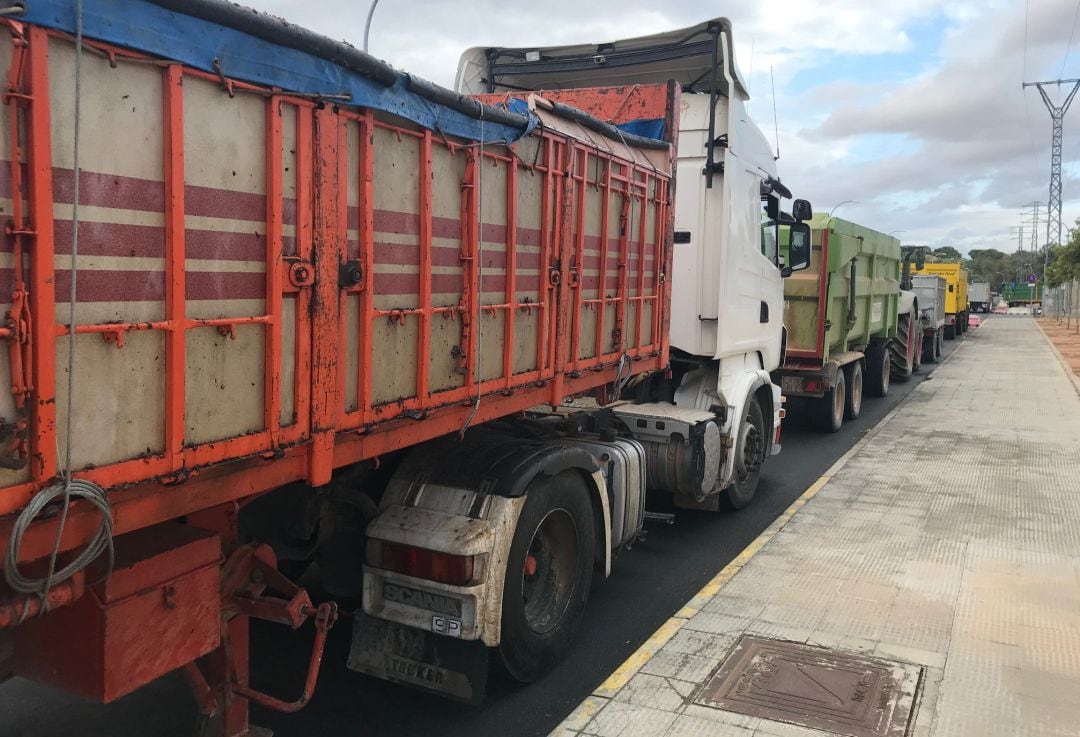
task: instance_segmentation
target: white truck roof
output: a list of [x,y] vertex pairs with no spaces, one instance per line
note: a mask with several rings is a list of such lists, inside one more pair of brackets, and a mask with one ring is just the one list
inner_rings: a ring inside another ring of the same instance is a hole
[[[460,94],[478,94],[505,89],[549,89],[609,86],[625,83],[661,83],[674,79],[688,92],[708,90],[711,74],[716,66],[718,82],[724,84],[723,59],[714,59],[715,36],[723,31],[731,35],[731,21],[726,18],[716,18],[686,28],[629,39],[553,47],[473,47],[464,52],[460,58],[455,87]],[[748,99],[747,86],[735,63],[734,50],[728,46],[728,63],[739,97]]]

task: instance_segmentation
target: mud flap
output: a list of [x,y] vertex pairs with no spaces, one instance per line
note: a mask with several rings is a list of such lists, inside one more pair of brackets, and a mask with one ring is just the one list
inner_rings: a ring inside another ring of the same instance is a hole
[[489,662],[489,648],[479,641],[468,641],[449,638],[377,618],[359,612],[355,615],[352,641],[347,665],[349,669],[385,680],[410,686],[471,704],[478,704],[484,700]]

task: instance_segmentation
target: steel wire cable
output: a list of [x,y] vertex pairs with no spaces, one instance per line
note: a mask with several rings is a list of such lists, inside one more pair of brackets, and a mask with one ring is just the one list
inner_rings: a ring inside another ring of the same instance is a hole
[[[68,337],[67,386],[64,453],[62,479],[57,483],[36,493],[15,520],[9,540],[4,563],[4,579],[12,590],[25,594],[37,594],[41,599],[40,615],[48,611],[48,595],[54,586],[67,580],[88,566],[104,553],[108,552],[108,564],[105,576],[112,570],[114,560],[111,507],[103,489],[92,481],[72,477],[73,427],[76,357],[76,323],[80,186],[81,86],[83,39],[83,0],[76,0],[75,26],[72,233],[68,322]],[[57,498],[61,498],[56,533],[45,576],[35,579],[24,575],[18,566],[19,553],[26,530]],[[96,535],[83,550],[58,571],[56,567],[73,497],[86,500],[100,512],[101,523]],[[28,610],[24,607],[23,618]]]

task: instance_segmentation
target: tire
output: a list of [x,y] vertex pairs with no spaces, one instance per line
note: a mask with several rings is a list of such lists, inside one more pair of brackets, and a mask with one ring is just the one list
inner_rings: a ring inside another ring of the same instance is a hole
[[502,639],[497,651],[502,665],[512,679],[525,683],[533,682],[544,676],[565,658],[571,648],[585,608],[592,579],[595,539],[595,522],[589,490],[583,478],[575,471],[565,471],[553,477],[539,477],[530,484],[510,549],[504,583],[502,615]]
[[863,370],[861,361],[856,361],[844,367],[846,388],[844,414],[845,419],[854,420],[858,418],[861,412],[861,406],[863,394]]
[[942,331],[938,330],[935,335],[935,341],[936,345],[935,350],[935,361],[939,362],[943,353],[944,347],[944,337]]
[[935,333],[930,336],[924,336],[923,341],[923,356],[926,363],[936,363],[938,355],[937,348],[938,333]]
[[892,367],[892,377],[902,382],[908,380],[916,369],[917,347],[914,343],[915,335],[914,331],[918,325],[918,315],[911,311],[897,317],[897,335],[888,342],[889,357]]
[[766,426],[764,413],[757,398],[752,396],[747,403],[747,410],[739,432],[738,451],[735,462],[734,477],[732,484],[723,492],[722,499],[725,505],[732,510],[741,509],[749,505],[756,493],[760,478],[761,467],[767,456],[771,443]]
[[944,333],[944,338],[947,340],[953,340],[957,337],[956,329],[955,325],[946,324],[943,329]]
[[812,400],[810,404],[811,421],[816,430],[835,433],[841,429],[846,410],[846,387],[845,374],[844,370],[838,370],[834,386],[821,398]]
[[864,394],[875,397],[887,397],[891,381],[891,362],[890,353],[884,343],[872,343],[867,347],[866,354],[864,384]]

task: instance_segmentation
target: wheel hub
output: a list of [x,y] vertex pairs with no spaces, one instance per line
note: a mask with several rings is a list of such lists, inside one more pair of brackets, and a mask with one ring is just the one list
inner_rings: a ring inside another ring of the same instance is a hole
[[578,551],[576,526],[569,513],[562,508],[551,511],[537,527],[525,558],[522,573],[522,597],[526,621],[532,630],[539,633],[549,632],[557,626],[571,598],[573,590]]
[[761,436],[756,426],[750,422],[745,422],[744,439],[739,468],[739,480],[742,481],[756,473],[762,465],[762,447]]

